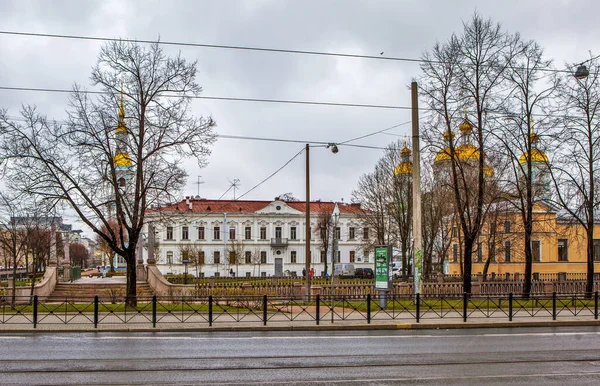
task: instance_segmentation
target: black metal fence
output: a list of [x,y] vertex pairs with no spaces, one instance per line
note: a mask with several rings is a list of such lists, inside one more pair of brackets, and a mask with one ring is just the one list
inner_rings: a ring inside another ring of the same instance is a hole
[[191,324],[195,327],[206,327],[244,322],[252,324],[273,325],[285,323],[304,325],[349,321],[370,323],[374,321],[399,321],[420,323],[425,320],[446,319],[467,320],[496,318],[508,321],[527,318],[545,317],[549,320],[567,316],[585,319],[598,319],[598,292],[591,294],[554,294],[524,298],[511,293],[499,296],[447,295],[432,297],[390,295],[383,297],[369,295],[363,296],[314,296],[308,301],[303,298],[268,296],[240,296],[232,297],[218,296],[196,297],[137,297],[135,308],[112,297],[93,297],[86,301],[79,297],[77,301],[66,298],[47,298],[43,300],[37,296],[17,298],[13,305],[10,297],[0,298],[0,325],[31,325],[35,328],[41,325],[74,324],[98,327],[125,323],[156,327],[160,325]]

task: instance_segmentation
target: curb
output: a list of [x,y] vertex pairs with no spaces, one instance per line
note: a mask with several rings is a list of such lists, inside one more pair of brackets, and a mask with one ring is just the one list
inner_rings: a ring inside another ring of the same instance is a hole
[[43,334],[52,333],[140,333],[163,332],[234,332],[277,331],[354,331],[377,330],[414,330],[469,329],[514,328],[561,327],[579,327],[600,326],[600,320],[568,321],[560,321],[515,322],[504,322],[482,323],[478,322],[448,323],[437,324],[431,323],[408,323],[386,324],[357,324],[335,325],[311,325],[295,326],[291,325],[269,326],[233,326],[199,327],[180,328],[176,327],[136,328],[110,328],[88,329],[22,329],[0,330],[0,334],[31,333],[39,333]]

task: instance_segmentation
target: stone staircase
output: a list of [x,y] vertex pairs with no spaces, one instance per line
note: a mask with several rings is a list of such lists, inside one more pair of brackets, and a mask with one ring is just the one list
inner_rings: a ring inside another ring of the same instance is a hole
[[[53,292],[46,301],[53,302],[57,301],[82,302],[93,302],[94,296],[98,296],[100,302],[122,302],[125,300],[126,288],[126,283],[97,283],[91,284],[69,283],[57,283]],[[137,292],[137,296],[146,297],[150,297],[154,294],[151,288],[146,281],[138,281],[136,284]]]

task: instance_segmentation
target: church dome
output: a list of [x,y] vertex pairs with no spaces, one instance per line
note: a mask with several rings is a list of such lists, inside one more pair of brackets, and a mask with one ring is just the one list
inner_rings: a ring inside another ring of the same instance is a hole
[[[532,145],[531,152],[531,162],[534,163],[534,162],[547,163],[549,160],[546,154],[542,151],[537,148],[537,144],[539,140],[539,137],[532,128],[532,131],[530,135],[530,140]],[[522,164],[527,163],[529,157],[527,152],[524,152],[519,159],[519,163]]]
[[397,165],[394,171],[394,175],[403,175],[412,174],[413,170],[413,166],[409,159],[411,154],[411,150],[406,145],[401,149],[400,154],[402,159],[401,163]]

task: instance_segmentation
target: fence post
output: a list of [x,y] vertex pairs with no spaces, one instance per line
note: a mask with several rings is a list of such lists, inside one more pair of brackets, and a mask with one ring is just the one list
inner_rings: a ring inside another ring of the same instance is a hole
[[509,321],[512,321],[513,319],[513,292],[509,293]]
[[208,300],[208,309],[209,313],[208,316],[209,326],[212,326],[213,322],[213,299],[212,295],[209,295]]
[[33,302],[33,328],[37,328],[38,310],[38,295],[34,295]]
[[319,325],[320,321],[320,296],[321,295],[317,294],[316,299],[316,324]]
[[95,295],[94,298],[94,328],[97,328],[99,316],[98,315],[99,303],[99,299],[98,295]]
[[419,323],[420,319],[420,293],[417,293],[416,296],[416,322]]
[[463,322],[467,322],[467,309],[468,303],[467,294],[465,291],[463,294]]
[[367,294],[367,323],[370,324],[371,322],[371,293]]
[[265,325],[266,327],[267,321],[267,294],[263,295],[263,325]]
[[553,320],[556,320],[556,292],[554,291],[552,295],[552,314]]
[[594,318],[597,319],[598,319],[598,302],[599,298],[598,295],[598,291],[595,291],[594,298]]
[[157,299],[156,295],[153,295],[152,300],[152,318],[153,328],[157,327],[156,326],[157,314]]

